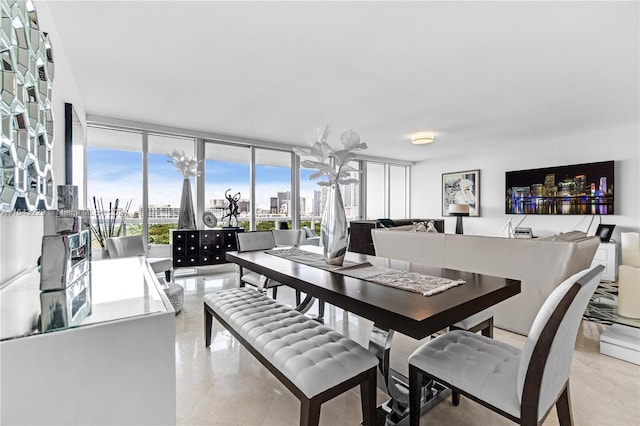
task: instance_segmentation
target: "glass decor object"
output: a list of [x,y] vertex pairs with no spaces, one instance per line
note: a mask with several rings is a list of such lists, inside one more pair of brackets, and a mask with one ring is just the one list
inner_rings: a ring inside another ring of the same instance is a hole
[[0,79],[0,211],[48,209],[53,209],[54,185],[51,163],[54,138],[54,124],[51,98],[54,70],[52,49],[49,37],[40,29],[35,7],[31,1],[18,1],[0,0],[0,68],[2,72]]
[[294,152],[300,156],[311,156],[315,160],[305,160],[301,162],[301,166],[318,170],[309,177],[312,180],[326,175],[327,181],[319,181],[317,185],[330,187],[323,214],[321,226],[321,239],[325,260],[328,264],[337,265],[342,265],[348,244],[347,220],[339,185],[358,184],[358,179],[353,177],[352,173],[360,173],[348,163],[356,158],[353,151],[368,149],[366,143],[361,143],[359,135],[351,129],[344,131],[340,138],[344,148],[339,150],[334,150],[326,141],[332,129],[327,125],[323,132],[317,131],[316,139],[309,148],[294,148]]
[[170,156],[171,161],[184,178],[183,184],[179,215],[178,220],[178,229],[196,229],[195,217],[191,187],[190,177],[196,177],[201,173],[198,168],[200,162],[191,157],[186,156],[184,151],[180,152],[174,150]]

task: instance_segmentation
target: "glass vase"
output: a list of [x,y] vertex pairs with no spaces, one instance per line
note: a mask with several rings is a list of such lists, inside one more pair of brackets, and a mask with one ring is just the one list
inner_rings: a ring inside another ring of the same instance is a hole
[[342,265],[348,245],[348,237],[347,220],[340,189],[336,184],[330,186],[322,219],[321,228],[321,238],[325,262],[331,265]]

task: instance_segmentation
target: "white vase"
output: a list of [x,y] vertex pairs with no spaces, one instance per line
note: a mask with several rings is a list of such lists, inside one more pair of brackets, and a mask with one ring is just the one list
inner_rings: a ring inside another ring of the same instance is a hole
[[190,178],[184,178],[181,199],[179,216],[178,221],[178,229],[196,229],[195,216],[193,205],[192,195],[191,191]]
[[325,262],[332,265],[342,265],[348,245],[348,239],[347,220],[340,189],[335,184],[330,187],[322,219],[321,228],[321,238]]

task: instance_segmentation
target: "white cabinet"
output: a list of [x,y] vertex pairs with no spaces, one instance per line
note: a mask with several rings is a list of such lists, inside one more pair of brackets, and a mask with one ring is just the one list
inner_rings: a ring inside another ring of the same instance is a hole
[[612,241],[605,243],[600,243],[599,247],[596,252],[591,266],[594,266],[600,264],[605,267],[601,279],[603,281],[609,281],[613,282],[617,280],[620,250],[617,242]]
[[91,312],[80,324],[46,332],[34,327],[39,315],[39,274],[35,270],[0,290],[0,364],[2,375],[0,390],[0,424],[43,425],[135,425],[139,424],[176,425],[175,313],[144,258],[128,258],[91,262]]

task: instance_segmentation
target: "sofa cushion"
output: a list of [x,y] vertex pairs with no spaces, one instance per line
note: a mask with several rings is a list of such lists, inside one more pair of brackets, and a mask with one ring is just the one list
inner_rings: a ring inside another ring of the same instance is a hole
[[576,242],[585,240],[589,238],[585,232],[579,231],[571,231],[566,233],[558,233],[548,237],[541,238],[538,240],[545,241],[557,241],[572,242]]

